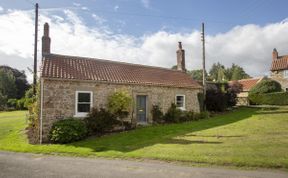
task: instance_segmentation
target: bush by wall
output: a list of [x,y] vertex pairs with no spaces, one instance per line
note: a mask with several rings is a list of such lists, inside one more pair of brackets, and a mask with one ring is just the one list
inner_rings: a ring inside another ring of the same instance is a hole
[[180,120],[181,114],[182,114],[180,109],[178,109],[174,103],[173,104],[172,102],[170,107],[164,116],[164,121],[168,123],[176,123],[180,122]]
[[153,105],[152,108],[151,112],[153,123],[159,123],[157,124],[162,123],[164,122],[164,116],[163,112],[162,112],[160,107],[157,105]]
[[266,79],[267,80],[263,80],[255,85],[249,92],[249,95],[258,94],[271,93],[276,92],[280,92],[282,91],[281,86],[281,84],[274,80]]
[[228,99],[226,94],[219,90],[207,90],[206,95],[206,107],[208,111],[212,111],[221,112],[225,111],[228,105]]
[[81,120],[79,119],[70,118],[62,120],[61,120],[54,123],[50,131],[49,137],[50,141],[51,141],[55,143],[68,143],[76,141],[83,139],[87,136],[87,129],[85,123]]
[[249,99],[253,104],[262,105],[262,104],[267,105],[288,105],[288,92],[276,92],[272,93],[256,94],[249,94]]
[[207,112],[202,112],[198,113],[191,111],[183,111],[177,108],[175,104],[173,102],[168,110],[165,114],[163,118],[165,123],[177,123],[191,121],[195,121],[206,118],[209,118],[209,113]]
[[107,110],[103,108],[97,109],[99,108],[92,108],[90,112],[86,118],[85,117],[85,122],[87,126],[88,130],[90,134],[100,134],[110,130],[118,123],[116,119],[116,116]]

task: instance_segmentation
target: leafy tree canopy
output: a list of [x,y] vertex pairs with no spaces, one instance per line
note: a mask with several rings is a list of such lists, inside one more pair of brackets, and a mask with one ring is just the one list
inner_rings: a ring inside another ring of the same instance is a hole
[[10,98],[15,98],[17,93],[17,91],[15,83],[15,78],[12,72],[10,71],[5,71],[4,69],[0,69],[0,92],[1,94],[9,99]]
[[[203,70],[201,69],[197,70],[195,70],[187,71],[188,74],[192,76],[191,77],[195,80],[202,80],[203,78]],[[208,76],[207,72],[205,72],[206,74],[206,76]]]
[[[22,98],[25,94],[25,92],[30,86],[27,81],[27,78],[24,71],[20,71],[14,68],[12,68],[8,66],[0,66],[0,70],[1,70],[5,73],[9,73],[10,76],[12,74],[13,77],[11,78],[14,78],[14,82],[16,87],[16,95],[12,97],[19,99]],[[9,95],[8,98],[10,98]]]

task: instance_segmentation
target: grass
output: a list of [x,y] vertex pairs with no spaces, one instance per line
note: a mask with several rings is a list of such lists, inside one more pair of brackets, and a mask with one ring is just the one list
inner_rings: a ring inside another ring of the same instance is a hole
[[57,154],[73,156],[92,156],[126,158],[143,158],[185,162],[186,163],[200,163],[214,165],[224,165],[244,167],[279,168],[288,169],[288,108],[286,107],[272,109],[254,108],[241,108],[226,114],[216,116],[209,119],[193,122],[160,126],[152,126],[139,129],[132,131],[92,138],[66,145],[53,144],[39,145],[34,145],[28,144],[25,134],[25,116],[26,112],[22,111],[0,113],[0,150],[4,150],[20,152],[28,152],[50,154]]

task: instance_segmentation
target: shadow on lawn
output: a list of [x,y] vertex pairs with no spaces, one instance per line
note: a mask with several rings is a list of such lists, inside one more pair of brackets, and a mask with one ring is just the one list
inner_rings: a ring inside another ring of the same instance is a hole
[[[129,152],[139,149],[157,144],[176,144],[180,145],[195,144],[220,144],[223,142],[211,141],[199,140],[195,140],[177,139],[177,137],[186,136],[202,136],[198,135],[192,133],[195,132],[230,124],[246,119],[254,115],[258,114],[259,108],[241,108],[228,114],[211,117],[213,118],[198,121],[179,124],[171,124],[155,126],[137,129],[132,131],[125,132],[99,137],[90,138],[83,141],[68,144],[77,147],[84,147],[93,149],[96,152],[112,151]],[[211,136],[205,136],[208,137],[243,137],[243,135],[227,135],[229,136],[221,135]]]

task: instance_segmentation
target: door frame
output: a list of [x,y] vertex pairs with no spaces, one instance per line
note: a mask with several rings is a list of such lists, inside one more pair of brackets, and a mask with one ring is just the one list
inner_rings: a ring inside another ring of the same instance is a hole
[[[139,93],[137,94],[136,95],[135,109],[136,113],[136,123],[141,125],[145,125],[148,124],[148,111],[147,113],[148,109],[148,94],[143,94]],[[146,103],[145,110],[145,122],[139,122],[138,120],[137,101],[137,97],[139,96],[145,96],[145,105]]]

